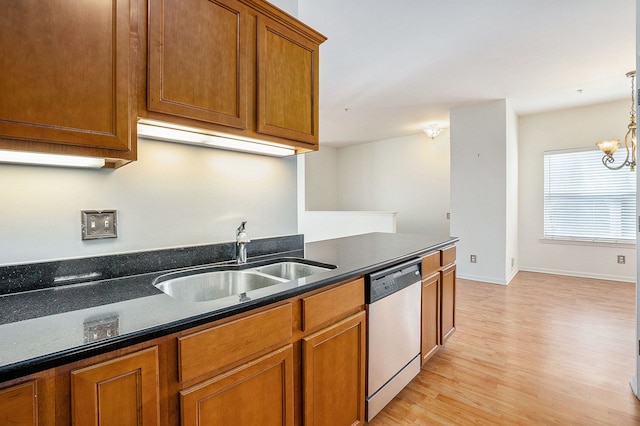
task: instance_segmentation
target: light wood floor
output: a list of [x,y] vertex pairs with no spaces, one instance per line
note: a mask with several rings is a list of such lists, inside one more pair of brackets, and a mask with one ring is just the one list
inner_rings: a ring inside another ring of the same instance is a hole
[[419,375],[371,422],[369,426],[433,425],[640,425],[640,403],[632,393],[629,382],[635,370],[635,288],[634,284],[534,273],[520,272],[508,287],[459,279],[457,284],[456,331],[441,350],[425,366]]

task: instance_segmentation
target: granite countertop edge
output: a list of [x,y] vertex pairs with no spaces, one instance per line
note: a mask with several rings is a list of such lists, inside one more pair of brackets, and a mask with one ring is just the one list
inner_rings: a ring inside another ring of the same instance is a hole
[[[318,279],[301,286],[289,289],[245,303],[219,309],[146,328],[114,337],[85,344],[0,366],[0,382],[6,381],[33,374],[52,368],[148,341],[249,311],[334,284],[371,273],[410,259],[420,257],[426,254],[452,245],[458,242],[458,237],[442,237],[439,242],[398,255],[383,259],[374,260],[370,263],[365,263],[355,267],[339,267]],[[324,243],[334,241],[343,241],[348,242],[355,237],[345,237],[337,239],[314,243],[307,243],[306,247],[312,248]],[[310,256],[313,261],[327,261]],[[167,271],[158,271],[157,275]]]

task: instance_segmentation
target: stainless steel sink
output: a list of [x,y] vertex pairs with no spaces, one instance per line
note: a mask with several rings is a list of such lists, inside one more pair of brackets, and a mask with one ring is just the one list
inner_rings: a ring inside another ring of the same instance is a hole
[[168,279],[155,284],[157,288],[173,298],[184,301],[191,301],[196,302],[214,300],[236,295],[241,295],[249,291],[285,282],[286,280],[275,277],[265,275],[248,270],[242,271],[220,271],[200,273],[195,273]]
[[280,262],[259,267],[253,270],[288,280],[293,280],[306,277],[318,273],[330,270],[330,268],[322,267],[291,261],[284,262]]
[[243,301],[252,299],[245,293],[295,280],[333,269],[335,265],[327,265],[301,259],[292,260],[278,260],[263,265],[245,269],[233,269],[238,267],[217,266],[206,268],[199,268],[169,273],[156,278],[153,284],[164,293],[178,300],[196,302],[216,300],[232,296],[238,296]]

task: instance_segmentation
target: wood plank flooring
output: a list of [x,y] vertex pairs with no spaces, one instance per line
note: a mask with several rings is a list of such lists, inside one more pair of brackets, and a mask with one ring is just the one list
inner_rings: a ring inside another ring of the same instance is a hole
[[370,422],[369,426],[433,425],[640,425],[640,403],[632,393],[629,382],[635,370],[635,284],[525,272],[520,272],[508,286],[481,283],[459,279],[457,283],[456,331],[441,350],[425,366],[419,375],[379,414]]

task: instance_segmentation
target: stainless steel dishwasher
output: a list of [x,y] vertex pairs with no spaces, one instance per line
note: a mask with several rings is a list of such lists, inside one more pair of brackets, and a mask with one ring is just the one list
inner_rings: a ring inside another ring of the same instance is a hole
[[382,410],[420,371],[420,328],[421,286],[420,259],[414,259],[367,276],[365,289],[368,319],[367,336],[368,354],[367,365],[366,420],[370,420]]

